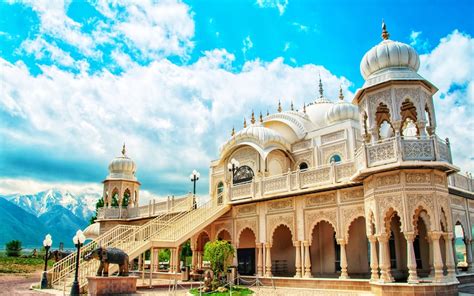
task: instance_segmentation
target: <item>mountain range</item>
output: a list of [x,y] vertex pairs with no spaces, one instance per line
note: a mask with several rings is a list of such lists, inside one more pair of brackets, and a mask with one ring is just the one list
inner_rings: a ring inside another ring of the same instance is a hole
[[72,238],[78,229],[83,229],[89,225],[90,218],[95,212],[95,204],[100,197],[99,193],[87,189],[77,194],[73,194],[69,191],[52,188],[38,193],[25,195],[19,194],[0,195],[0,248],[4,247],[5,243],[11,240],[21,240],[23,247],[30,248],[36,248],[41,247],[43,239],[47,233],[51,233],[53,240],[53,249],[58,248],[60,242],[64,243],[65,247],[73,247]]

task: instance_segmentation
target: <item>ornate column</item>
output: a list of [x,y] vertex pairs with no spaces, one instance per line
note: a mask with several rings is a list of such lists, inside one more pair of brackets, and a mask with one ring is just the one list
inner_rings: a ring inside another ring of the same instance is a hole
[[257,276],[262,277],[263,275],[263,245],[262,243],[258,243],[256,244],[257,250]]
[[[434,281],[439,282],[443,281],[443,265],[441,253],[439,240],[441,235],[441,232],[432,232],[431,231],[430,236],[432,240],[433,248],[433,263],[435,274]],[[451,255],[452,257],[452,253],[451,251]]]
[[266,271],[265,276],[268,277],[272,277],[272,273],[271,270],[272,266],[271,257],[271,243],[267,243],[265,244],[266,250]]
[[159,267],[159,249],[157,248],[153,248],[153,263],[154,261],[153,267],[153,271],[156,272],[158,271]]
[[196,262],[197,257],[196,254],[196,248],[191,244],[192,257],[191,266],[191,270],[193,270],[193,271],[197,269]]
[[304,246],[304,250],[305,256],[304,265],[305,269],[304,276],[306,278],[310,278],[312,277],[311,272],[311,268],[310,249],[310,244],[307,240],[303,242]]
[[377,239],[374,235],[370,235],[372,236],[369,236],[370,246],[370,259],[371,277],[371,281],[375,281],[379,279],[378,266],[378,260],[376,244],[377,243]]
[[407,232],[406,231],[405,236],[407,243],[407,267],[409,271],[408,283],[418,283],[417,270],[415,253],[413,243],[416,236],[413,232]]
[[295,263],[296,273],[294,277],[297,278],[301,278],[302,274],[301,265],[301,242],[299,241],[294,241],[295,253],[296,251],[295,258]]
[[444,233],[443,236],[445,241],[446,257],[446,261],[447,273],[446,277],[448,281],[452,281],[456,280],[455,265],[454,259],[453,244],[452,244],[454,236],[452,232],[448,232],[450,233]]
[[174,249],[171,248],[170,250],[169,267],[169,271],[167,272],[172,273],[173,273],[174,265]]
[[393,282],[393,278],[391,274],[390,252],[389,247],[389,235],[385,233],[378,236],[380,257],[380,281],[383,282]]
[[433,243],[429,235],[428,236],[427,234],[426,239],[429,245],[429,269],[430,267],[429,277],[434,277],[434,273],[433,258]]
[[338,239],[337,242],[340,246],[340,257],[341,263],[340,261],[341,267],[341,274],[339,278],[340,279],[349,279],[349,277],[347,271],[347,264],[346,251],[345,246],[346,248],[346,241],[343,239]]
[[472,244],[472,239],[467,239],[465,240],[466,250],[466,258],[468,266],[468,272],[472,272],[474,271],[473,264]]

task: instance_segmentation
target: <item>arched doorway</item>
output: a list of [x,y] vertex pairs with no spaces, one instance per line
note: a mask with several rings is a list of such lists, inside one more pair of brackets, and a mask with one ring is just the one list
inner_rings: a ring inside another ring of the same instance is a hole
[[322,221],[317,223],[312,232],[312,240],[310,249],[311,267],[311,272],[314,277],[335,277],[337,276],[336,272],[340,270],[339,246],[336,241],[335,236],[335,231],[332,225],[326,221]]
[[346,253],[351,255],[347,256],[348,273],[351,278],[370,278],[369,255],[368,240],[366,234],[366,222],[364,217],[359,217],[351,223],[349,228],[348,237],[348,242],[346,248]]
[[256,259],[256,237],[253,231],[249,228],[245,228],[240,234],[238,241],[237,257],[238,267],[238,273],[242,275],[254,275],[256,268],[255,269],[256,262],[255,257]]
[[402,282],[408,280],[407,257],[407,243],[403,233],[401,231],[401,220],[397,212],[394,211],[388,216],[389,218],[387,222],[389,227],[389,249],[390,259],[391,273],[395,281]]
[[457,267],[458,269],[463,270],[467,269],[468,264],[467,263],[467,251],[465,241],[466,241],[466,237],[465,233],[464,228],[461,223],[457,221],[454,228],[454,232],[455,236],[454,243],[455,259],[456,257]]
[[293,244],[292,234],[290,230],[287,226],[282,224],[277,227],[274,231],[272,237],[271,257],[272,261],[272,274],[275,276],[280,276],[285,277],[294,276],[296,272],[295,263],[295,250]]
[[219,240],[224,240],[230,242],[232,241],[230,233],[225,229],[221,229],[223,230],[220,230],[216,237],[218,241]]
[[415,226],[415,232],[416,236],[413,245],[415,254],[417,274],[418,277],[428,277],[430,274],[431,265],[430,267],[430,254],[431,250],[429,242],[427,238],[428,236],[428,232],[429,218],[426,211],[422,210],[418,215]]
[[209,235],[205,232],[201,232],[198,237],[196,241],[196,249],[193,251],[195,252],[193,261],[197,262],[193,265],[197,267],[198,269],[202,269],[206,266],[203,265],[205,265],[203,261],[204,251],[205,244],[210,241]]

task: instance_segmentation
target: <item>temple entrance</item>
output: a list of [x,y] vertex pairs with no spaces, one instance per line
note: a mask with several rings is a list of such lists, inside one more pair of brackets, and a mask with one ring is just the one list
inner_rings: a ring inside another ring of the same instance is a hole
[[335,277],[337,276],[336,272],[340,270],[339,246],[336,242],[334,229],[332,225],[326,221],[321,221],[313,228],[311,245],[310,249],[311,263],[311,272],[314,277]]
[[288,227],[284,225],[279,225],[273,233],[273,242],[271,250],[272,268],[272,274],[275,276],[294,276],[296,272],[295,263],[295,249],[293,245],[292,233]]
[[255,273],[255,249],[253,248],[240,248],[237,250],[238,264],[238,273],[242,275],[254,275]]
[[366,223],[364,217],[359,217],[351,223],[349,228],[348,237],[348,243],[346,247],[348,271],[349,276],[352,278],[370,278],[370,270],[368,256],[369,258],[369,253],[368,248],[369,244],[366,233]]

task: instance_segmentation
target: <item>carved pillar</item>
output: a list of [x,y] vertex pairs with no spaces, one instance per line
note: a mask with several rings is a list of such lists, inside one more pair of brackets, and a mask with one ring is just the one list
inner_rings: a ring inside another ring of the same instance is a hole
[[295,253],[296,251],[295,258],[295,263],[296,273],[294,277],[297,278],[301,278],[302,274],[301,265],[301,242],[299,241],[294,241]]
[[465,239],[466,249],[466,256],[468,267],[468,272],[472,272],[474,269],[472,265],[473,265],[473,261],[472,246],[472,240],[470,239]]
[[272,266],[271,257],[271,245],[270,243],[266,243],[265,245],[266,249],[266,271],[265,276],[268,277],[272,277],[272,273],[271,270]]
[[427,136],[426,131],[426,122],[421,120],[417,123],[418,130],[419,132],[419,136],[421,137],[425,137]]
[[433,243],[429,235],[428,236],[427,234],[426,239],[429,245],[429,269],[430,267],[429,277],[434,277],[434,273],[433,258]]
[[171,273],[173,272],[174,260],[173,261],[174,254],[173,249],[169,249],[170,251],[169,263],[169,267],[168,272]]
[[[441,282],[443,279],[443,265],[440,247],[440,243],[439,241],[441,234],[440,232],[431,232],[430,235],[433,245],[433,264],[435,272],[435,276],[434,280],[437,282]],[[451,255],[449,256],[452,256],[452,252]]]
[[377,239],[375,236],[371,235],[370,237],[369,235],[370,247],[370,259],[371,277],[371,281],[375,281],[379,279],[378,266],[378,260],[376,244],[377,243]]
[[396,120],[392,121],[392,126],[394,130],[395,134],[395,136],[401,136],[401,128],[402,124],[400,120]]
[[378,141],[379,136],[378,134],[378,130],[376,126],[371,126],[373,127],[369,128],[370,138],[372,143],[376,143],[374,142]]
[[159,249],[157,248],[153,248],[153,263],[154,261],[153,270],[154,272],[158,272],[159,270]]
[[406,231],[405,236],[407,243],[407,267],[409,271],[408,283],[418,283],[417,270],[415,253],[413,243],[416,236],[413,232],[407,232]]
[[341,267],[341,274],[339,278],[340,279],[348,279],[349,277],[347,271],[347,267],[346,248],[346,241],[343,239],[338,239],[337,241],[340,246],[340,257],[341,263],[340,261]]
[[304,252],[305,258],[304,262],[305,268],[304,277],[306,278],[310,278],[312,277],[311,272],[311,268],[310,249],[310,244],[308,241],[304,241]]
[[384,233],[378,236],[380,257],[380,281],[383,282],[393,282],[393,278],[391,274],[390,252],[389,247],[389,235]]
[[446,262],[447,274],[446,276],[448,281],[451,281],[456,280],[455,265],[454,259],[453,244],[452,244],[454,236],[452,232],[451,232],[443,234],[443,236],[445,241],[446,257]]
[[142,268],[143,262],[141,254],[139,257],[138,255],[138,270],[141,270]]
[[191,270],[196,270],[196,248],[191,244],[192,257],[191,264]]
[[257,250],[257,276],[262,277],[263,275],[263,244],[259,243],[256,244]]

